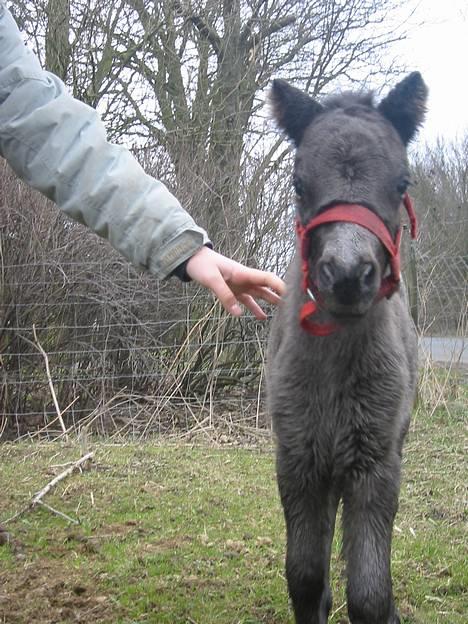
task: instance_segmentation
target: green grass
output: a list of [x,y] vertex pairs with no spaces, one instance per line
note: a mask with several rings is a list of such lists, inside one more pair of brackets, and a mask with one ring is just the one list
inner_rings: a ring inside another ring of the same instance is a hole
[[[81,520],[77,527],[39,507],[6,525],[13,541],[0,547],[0,623],[96,622],[114,624],[160,623],[165,624],[284,624],[292,622],[283,571],[285,540],[282,514],[276,490],[272,449],[256,450],[183,446],[156,441],[152,443],[119,445],[94,444],[95,464],[90,470],[70,477],[44,498],[49,505]],[[417,411],[406,447],[400,509],[396,522],[393,550],[393,571],[395,592],[404,624],[466,623],[468,578],[466,558],[466,438],[463,431],[466,394],[453,403],[454,410]],[[50,466],[79,458],[79,445],[31,444],[1,445],[0,521],[22,508],[36,491],[64,468]],[[332,623],[347,623],[339,531],[332,556],[334,599]]]

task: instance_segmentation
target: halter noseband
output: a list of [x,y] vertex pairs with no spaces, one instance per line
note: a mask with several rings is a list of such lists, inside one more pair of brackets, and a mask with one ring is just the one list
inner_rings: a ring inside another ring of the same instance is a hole
[[[296,219],[296,231],[299,239],[302,262],[303,284],[303,290],[311,299],[303,305],[300,312],[300,325],[308,333],[317,336],[326,336],[340,329],[341,325],[334,323],[321,323],[315,322],[309,318],[317,312],[320,298],[317,288],[310,278],[309,269],[310,232],[323,224],[335,222],[345,222],[354,223],[367,229],[378,238],[389,254],[390,273],[382,279],[379,291],[375,299],[374,304],[385,297],[390,298],[398,288],[401,279],[400,268],[400,247],[402,227],[400,226],[394,239],[382,219],[369,209],[359,204],[339,204],[327,209],[304,225]],[[411,237],[415,240],[417,233],[417,220],[410,197],[406,192],[403,197],[403,204],[409,217]]]

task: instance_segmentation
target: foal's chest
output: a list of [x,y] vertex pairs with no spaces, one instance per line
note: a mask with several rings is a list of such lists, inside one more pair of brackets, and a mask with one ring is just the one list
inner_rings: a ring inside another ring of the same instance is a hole
[[309,382],[308,403],[306,411],[307,429],[309,429],[309,439],[313,446],[318,445],[327,448],[327,452],[313,455],[326,458],[326,463],[335,475],[352,472],[367,472],[386,455],[394,443],[398,416],[400,399],[397,379],[390,380],[378,372],[361,375],[350,372],[325,384],[317,384],[315,388]]

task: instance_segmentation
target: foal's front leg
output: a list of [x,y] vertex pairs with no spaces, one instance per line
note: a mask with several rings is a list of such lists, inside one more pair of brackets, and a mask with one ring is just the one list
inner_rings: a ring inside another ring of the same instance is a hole
[[347,586],[348,610],[351,624],[399,624],[400,620],[394,604],[391,575],[391,545],[393,522],[398,506],[400,458],[395,454],[394,458],[385,465],[376,466],[372,472],[361,475],[358,479],[348,482],[343,493],[343,537],[345,554],[347,562]]
[[333,536],[337,502],[329,491],[318,484],[302,483],[296,472],[287,470],[284,462],[278,456],[278,484],[286,521],[287,537],[286,573],[289,591],[294,611],[296,624],[326,624],[331,606],[331,592],[329,584],[329,571],[331,544]]

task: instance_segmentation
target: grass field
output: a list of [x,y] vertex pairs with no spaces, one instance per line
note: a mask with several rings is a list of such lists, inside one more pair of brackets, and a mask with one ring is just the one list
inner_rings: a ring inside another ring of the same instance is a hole
[[[88,446],[95,451],[94,463],[84,472],[71,475],[44,498],[49,505],[81,521],[74,526],[43,508],[36,508],[7,524],[0,547],[0,622],[11,624],[49,623],[170,624],[284,624],[292,622],[283,571],[285,542],[283,520],[276,489],[272,448],[264,446],[254,449],[185,445],[157,440],[140,444],[112,445],[97,441]],[[394,588],[405,624],[465,624],[468,612],[467,516],[466,505],[466,387],[459,387],[448,403],[434,410],[420,408],[415,414],[406,449],[400,509],[396,522],[393,551]],[[64,469],[63,463],[78,459],[84,450],[77,444],[41,443],[0,445],[0,523],[26,505],[33,494]],[[348,622],[344,597],[343,565],[338,531],[332,558],[334,600],[332,624]]]

